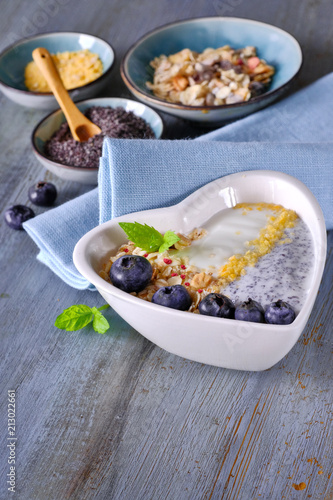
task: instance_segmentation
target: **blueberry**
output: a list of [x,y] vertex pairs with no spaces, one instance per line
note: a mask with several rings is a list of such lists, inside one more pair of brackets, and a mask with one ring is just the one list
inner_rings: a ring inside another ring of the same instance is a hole
[[296,315],[292,307],[287,303],[279,299],[278,301],[271,303],[267,308],[265,312],[265,319],[267,323],[283,325],[292,323],[294,320]]
[[22,223],[34,217],[36,215],[31,208],[23,205],[17,205],[9,207],[5,212],[4,217],[6,222],[11,229],[19,230],[23,229]]
[[163,306],[184,311],[189,309],[192,303],[192,300],[190,295],[184,286],[180,285],[175,285],[171,286],[162,287],[157,291],[156,291],[152,298],[152,302]]
[[29,188],[28,194],[30,201],[36,205],[41,206],[52,206],[57,196],[57,191],[55,185],[51,183],[43,181],[39,181],[38,183],[34,185]]
[[223,318],[234,318],[235,307],[231,300],[227,297],[221,294],[217,293],[209,293],[199,304],[199,310],[200,314],[218,317]]
[[138,292],[144,289],[151,279],[153,271],[150,262],[144,257],[136,255],[124,255],[119,258],[112,264],[110,272],[110,278],[113,285],[126,292]]
[[257,302],[249,298],[249,299],[236,307],[235,312],[235,319],[237,320],[253,322],[260,323],[264,323],[264,310],[261,305]]

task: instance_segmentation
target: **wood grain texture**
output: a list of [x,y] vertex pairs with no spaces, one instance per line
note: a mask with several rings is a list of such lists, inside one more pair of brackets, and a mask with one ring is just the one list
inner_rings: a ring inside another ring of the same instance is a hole
[[[28,204],[27,190],[36,180],[47,179],[58,185],[58,205],[87,191],[89,187],[62,181],[45,171],[34,159],[30,145],[31,130],[46,113],[19,107],[0,94],[0,254],[0,312],[1,318],[0,399],[0,499],[11,498],[6,488],[7,460],[7,389],[16,389],[17,413],[17,498],[25,500],[91,499],[140,500],[157,499],[180,500],[227,500],[333,499],[332,382],[332,322],[333,233],[329,234],[329,254],[323,280],[313,312],[302,336],[290,353],[273,368],[261,373],[239,372],[202,365],[171,355],[147,341],[112,311],[106,311],[112,329],[102,337],[89,327],[80,333],[63,333],[53,326],[56,315],[73,303],[101,306],[104,300],[95,293],[72,290],[36,259],[37,248],[25,233],[11,231],[3,221],[3,211],[12,203]],[[274,24],[294,34],[301,43],[306,58],[296,86],[302,86],[333,70],[333,31],[330,0],[316,0],[269,2],[262,0],[170,1],[155,2],[144,0],[139,2],[52,0],[21,2],[0,1],[0,50],[11,41],[33,33],[57,30],[74,30],[97,34],[110,41],[116,52],[117,59],[113,74],[113,84],[104,94],[130,97],[119,75],[119,64],[125,52],[141,35],[158,26],[178,19],[215,15],[247,17]],[[167,138],[195,137],[205,130],[164,114]],[[294,489],[302,483],[306,484],[304,490]],[[46,209],[36,208],[38,214]]]

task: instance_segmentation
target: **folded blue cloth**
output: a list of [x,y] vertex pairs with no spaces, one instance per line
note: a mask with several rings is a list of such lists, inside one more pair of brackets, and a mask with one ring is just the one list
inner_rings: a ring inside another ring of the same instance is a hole
[[91,191],[54,209],[47,211],[33,219],[33,224],[24,223],[24,228],[40,249],[37,259],[45,264],[64,281],[69,285],[78,289],[95,289],[76,269],[73,263],[72,256],[75,245],[80,238],[88,231],[98,225],[99,219],[99,215],[98,196],[97,189]]
[[137,211],[173,205],[177,203],[200,187],[213,180],[228,174],[249,170],[275,170],[295,176],[310,188],[320,202],[328,228],[333,228],[333,143],[248,143],[217,142],[203,141],[159,141],[107,139],[104,141],[102,163],[99,176],[100,223],[121,215]]
[[331,94],[333,83],[333,74],[331,74],[275,105],[201,137],[196,140],[170,141],[105,139],[99,172],[99,187],[86,194],[30,220],[24,224],[24,228],[40,248],[38,259],[48,266],[69,285],[79,289],[95,289],[77,271],[72,261],[73,248],[80,237],[98,224],[126,213],[174,204],[208,182],[225,175],[245,170],[268,169],[284,172],[297,177],[309,187],[317,198],[324,212],[327,228],[333,229],[333,144],[332,140],[333,120],[333,100]]

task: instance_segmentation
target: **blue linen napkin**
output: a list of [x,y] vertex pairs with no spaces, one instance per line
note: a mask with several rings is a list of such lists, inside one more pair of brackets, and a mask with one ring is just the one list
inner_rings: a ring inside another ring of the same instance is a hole
[[104,140],[102,161],[99,176],[99,198],[100,224],[126,213],[172,205],[179,202],[198,188],[213,180],[228,174],[249,170],[275,170],[293,175],[307,185],[320,202],[328,228],[333,228],[333,143],[267,143],[249,142],[243,143],[200,141],[168,141],[124,140],[108,138]]
[[317,198],[324,212],[327,228],[333,229],[332,193],[333,179],[333,99],[331,91],[333,87],[333,74],[330,74],[279,103],[229,125],[200,137],[196,140],[170,141],[105,139],[99,171],[99,187],[65,204],[26,222],[24,228],[40,248],[38,258],[70,286],[79,289],[95,289],[77,271],[72,261],[73,249],[80,237],[98,224],[126,213],[175,204],[206,183],[224,175],[244,170],[271,169],[294,175],[309,187]]
[[83,235],[91,229],[97,226],[99,221],[99,214],[98,197],[97,188],[91,191],[54,209],[47,211],[31,220],[33,223],[24,222],[24,228],[37,245],[40,251],[36,258],[46,265],[67,284],[78,289],[95,289],[77,270],[73,262],[72,256],[75,245]]

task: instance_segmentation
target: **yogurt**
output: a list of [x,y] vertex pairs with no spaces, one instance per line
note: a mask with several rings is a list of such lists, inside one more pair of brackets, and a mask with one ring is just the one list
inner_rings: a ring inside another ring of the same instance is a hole
[[188,256],[191,264],[196,266],[201,269],[212,270],[214,275],[223,264],[226,263],[229,257],[235,254],[243,253],[247,250],[246,243],[258,237],[260,231],[267,223],[267,217],[273,213],[266,209],[246,211],[242,209],[227,209],[214,215],[204,226],[208,234],[202,239],[192,242],[191,246],[186,249],[179,252],[180,256]]

